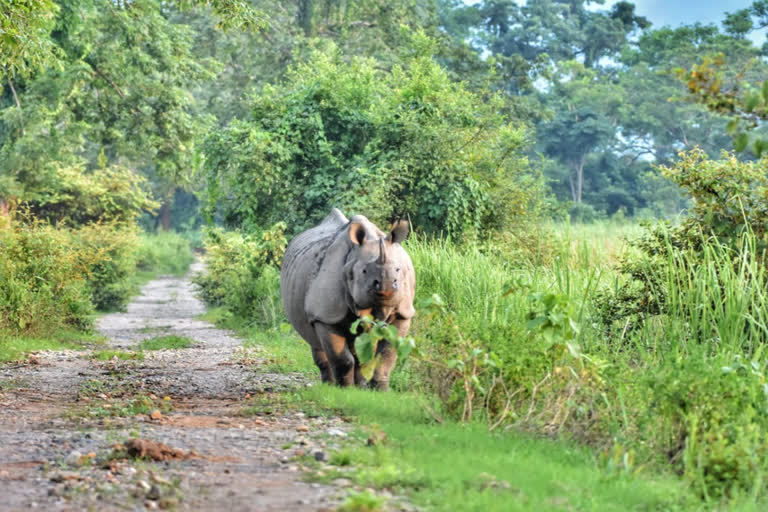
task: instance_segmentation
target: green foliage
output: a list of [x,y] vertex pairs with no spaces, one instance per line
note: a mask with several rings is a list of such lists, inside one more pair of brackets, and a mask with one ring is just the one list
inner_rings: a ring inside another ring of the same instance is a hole
[[[718,318],[726,318],[739,308],[750,313],[747,319],[761,321],[763,301],[757,292],[765,279],[764,260],[767,246],[768,226],[765,222],[768,205],[768,182],[761,162],[741,162],[733,155],[723,153],[721,160],[711,160],[699,149],[680,154],[680,158],[673,166],[662,166],[662,172],[693,198],[693,206],[681,224],[673,228],[663,224],[649,226],[644,234],[631,243],[635,250],[624,256],[618,269],[627,277],[617,287],[597,297],[605,325],[620,325],[624,332],[640,326],[645,319],[663,313],[674,313],[690,323],[694,318],[706,333],[711,331],[700,320],[703,313],[712,311],[715,325],[721,324]],[[729,304],[735,309],[731,312],[726,306],[724,316],[717,314],[718,309]],[[747,341],[750,347],[764,338],[759,334],[756,339]],[[688,307],[689,300],[698,305],[698,309]]]
[[768,469],[765,458],[761,455],[768,446],[768,388],[766,384],[764,362],[745,360],[738,355],[724,365],[720,362],[725,358],[708,359],[699,357],[687,358],[663,367],[649,377],[653,381],[648,387],[652,392],[649,426],[653,426],[653,439],[649,439],[660,452],[667,453],[673,465],[679,468],[698,493],[709,498],[759,493]]
[[4,219],[8,224],[0,227],[0,244],[3,248],[4,257],[0,265],[0,326],[17,332],[48,333],[67,326],[86,330],[90,327],[93,308],[108,309],[122,307],[134,289],[129,279],[134,269],[138,239],[134,228],[115,224],[92,224],[78,228],[56,228],[34,218],[14,214]]
[[200,295],[207,304],[214,306],[223,306],[232,313],[262,326],[276,327],[283,321],[284,315],[279,290],[279,265],[287,243],[283,231],[286,224],[278,223],[271,228],[259,233],[245,235],[235,232],[225,232],[219,229],[211,229],[206,232],[205,249],[206,271],[194,277],[193,282],[199,287]]
[[0,74],[0,81],[12,80],[16,76],[26,76],[56,61],[58,50],[49,37],[49,33],[53,29],[55,20],[59,7],[53,0],[1,0],[0,5],[0,12],[4,13],[0,19]]
[[85,329],[91,325],[91,316],[93,312],[87,280],[88,267],[99,262],[99,256],[82,252],[81,248],[76,245],[73,232],[55,229],[48,225],[38,222],[26,223],[15,221],[0,229],[0,245],[3,255],[0,261],[0,324],[5,331],[48,334],[61,327]]
[[135,292],[134,286],[130,279],[135,271],[138,251],[140,242],[135,228],[109,224],[93,224],[80,228],[77,232],[77,250],[87,254],[91,254],[99,259],[88,266],[86,275],[92,303],[98,310],[107,311],[117,310],[125,306],[130,298]]
[[88,173],[81,164],[56,168],[54,181],[45,189],[30,197],[27,203],[35,216],[55,224],[63,222],[72,225],[83,225],[97,222],[123,224],[134,223],[143,211],[155,209],[158,205],[149,196],[145,189],[146,179],[128,169],[116,166],[98,169]]
[[0,102],[0,174],[7,176],[3,187],[26,199],[34,199],[36,195],[56,188],[56,170],[85,162],[88,168],[105,167],[107,162],[122,165],[171,180],[184,181],[194,167],[192,159],[195,142],[207,122],[203,116],[192,116],[189,88],[212,76],[210,62],[194,59],[191,54],[191,36],[187,28],[169,22],[158,1],[138,0],[127,5],[105,1],[68,3],[57,11],[56,28],[51,37],[62,55],[56,68],[48,68],[21,84],[18,93],[19,102]]
[[500,112],[500,97],[483,98],[450,81],[444,70],[432,60],[433,42],[420,33],[411,38],[412,52],[389,72],[381,71],[371,59],[355,58],[348,62],[334,46],[313,53],[310,59],[289,69],[286,81],[279,86],[266,86],[254,100],[252,121],[233,121],[228,127],[209,136],[205,144],[210,214],[218,209],[226,223],[252,231],[282,220],[296,233],[320,221],[334,205],[348,212],[367,214],[374,221],[387,220],[407,211],[414,225],[428,232],[460,233],[487,227],[498,227],[535,217],[542,198],[541,182],[530,172],[523,154],[527,133],[521,123],[509,123]]
[[136,269],[141,272],[149,272],[157,274],[169,274],[179,276],[186,274],[194,257],[189,241],[185,236],[172,232],[162,232],[155,234],[141,234],[136,263]]
[[377,355],[378,344],[382,341],[388,342],[396,351],[399,363],[402,364],[415,347],[415,340],[411,337],[400,336],[396,327],[383,321],[377,320],[368,315],[358,319],[350,327],[351,333],[356,334],[355,345],[356,352],[360,362],[362,375],[369,380],[380,363],[380,359]]
[[748,231],[754,234],[758,244],[756,248],[759,255],[766,246],[768,231],[768,176],[765,171],[766,160],[742,162],[732,154],[722,153],[720,160],[710,160],[699,148],[680,154],[680,158],[672,165],[661,168],[665,175],[686,191],[693,201],[693,206],[679,231],[681,236],[691,239],[700,232],[706,237],[713,236],[718,240],[732,246],[744,232]]
[[140,345],[141,350],[168,350],[188,348],[194,345],[195,341],[190,338],[173,335],[169,335],[165,336],[155,337],[154,338],[143,340]]

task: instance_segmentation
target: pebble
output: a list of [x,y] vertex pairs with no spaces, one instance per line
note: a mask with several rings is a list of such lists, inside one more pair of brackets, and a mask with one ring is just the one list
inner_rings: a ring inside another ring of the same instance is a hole
[[327,461],[327,455],[324,451],[318,450],[313,453],[313,457],[314,457],[316,461],[323,462]]
[[64,461],[66,465],[73,466],[79,466],[81,461],[82,453],[76,450],[74,450],[65,457]]
[[298,425],[295,430],[298,432],[307,432],[309,431],[309,427],[305,425]]
[[332,436],[339,437],[347,437],[347,433],[342,430],[335,428],[331,428],[327,430],[327,434]]

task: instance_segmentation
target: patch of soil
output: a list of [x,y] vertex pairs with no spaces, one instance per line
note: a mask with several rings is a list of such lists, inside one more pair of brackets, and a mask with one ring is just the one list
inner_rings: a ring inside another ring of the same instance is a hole
[[[248,396],[269,392],[296,389],[309,384],[302,376],[260,372],[260,365],[243,364],[236,353],[242,342],[233,335],[196,318],[205,310],[188,278],[162,277],[147,284],[125,312],[106,315],[99,320],[97,329],[109,339],[109,349],[136,350],[142,340],[158,336],[174,335],[192,338],[196,343],[185,349],[146,351],[144,360],[98,361],[91,358],[91,351],[39,352],[33,364],[0,365],[0,381],[14,381],[14,388],[0,390],[0,511],[32,510],[145,510],[152,509],[252,511],[333,510],[344,497],[344,489],[306,482],[296,457],[313,444],[325,450],[324,433],[344,430],[340,419],[305,418],[300,412],[273,412],[266,418],[240,416]],[[191,272],[203,270],[198,262]]]

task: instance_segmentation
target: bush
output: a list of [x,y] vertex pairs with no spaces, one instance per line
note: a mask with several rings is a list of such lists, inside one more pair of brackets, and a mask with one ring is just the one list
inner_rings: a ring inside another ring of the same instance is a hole
[[134,228],[122,225],[96,223],[78,228],[55,227],[29,215],[12,212],[0,230],[0,245],[3,255],[0,265],[0,327],[14,332],[45,333],[69,326],[84,330],[90,329],[93,308],[106,309],[122,307],[134,290],[129,279],[135,267],[135,252],[139,242]]
[[768,466],[764,454],[768,446],[768,390],[765,386],[765,364],[735,356],[729,360],[721,356],[712,358],[700,357],[685,358],[666,365],[650,373],[647,384],[651,400],[644,423],[642,442],[651,444],[657,452],[666,454],[673,466],[688,479],[697,491],[705,497],[731,497],[740,493],[759,494]]
[[207,231],[205,240],[206,254],[205,258],[206,270],[192,279],[199,288],[201,297],[209,305],[225,307],[231,313],[265,327],[275,327],[285,320],[280,294],[279,277],[279,267],[287,243],[283,233],[284,223],[278,223],[271,228],[260,233],[249,235],[243,235],[237,232],[225,232],[219,229],[211,229]]
[[91,325],[91,315],[93,311],[87,277],[88,263],[95,262],[92,255],[83,252],[74,242],[72,231],[59,230],[40,222],[25,223],[13,221],[10,225],[0,230],[0,250],[4,256],[0,260],[0,327],[4,330],[21,333],[48,333],[65,326],[72,326],[79,329],[88,329]]
[[266,87],[254,100],[251,120],[235,120],[224,129],[211,133],[204,145],[210,214],[219,213],[227,225],[247,230],[262,229],[278,221],[285,221],[291,233],[297,233],[321,221],[334,206],[349,214],[360,213],[381,224],[407,212],[416,227],[427,232],[459,235],[489,227],[498,228],[536,219],[544,197],[544,182],[529,164],[524,154],[530,141],[528,128],[521,122],[510,122],[501,94],[482,97],[451,81],[447,73],[432,59],[433,41],[419,33],[411,41],[415,50],[390,71],[382,71],[373,60],[358,58],[347,60],[333,47],[312,53],[310,59],[289,69],[285,83]]
[[37,217],[55,224],[84,225],[95,223],[133,224],[138,218],[143,210],[152,210],[159,205],[150,199],[146,189],[146,179],[129,169],[118,166],[105,167],[86,172],[84,164],[56,167],[55,179],[42,191],[26,199],[31,212]]
[[92,303],[98,310],[105,311],[119,310],[124,307],[135,292],[135,286],[131,279],[136,267],[139,239],[137,231],[133,226],[104,224],[90,224],[73,231],[78,251],[92,254],[97,258],[88,266],[86,276]]
[[[662,314],[672,314],[681,326],[693,321],[700,326],[698,311],[715,311],[719,296],[733,296],[733,292],[758,289],[765,278],[765,266],[768,247],[768,179],[764,168],[767,161],[741,162],[734,155],[723,153],[721,160],[709,160],[700,149],[680,153],[680,159],[672,166],[660,169],[692,197],[693,205],[688,216],[675,227],[663,222],[646,225],[645,233],[630,242],[632,249],[621,261],[618,269],[624,278],[618,287],[596,297],[604,325],[608,328],[619,326],[625,332],[641,327],[647,319]],[[729,314],[750,313],[743,318],[762,318],[766,313],[760,312],[764,301],[752,302],[748,300],[738,305],[742,313],[730,308],[724,308]],[[703,284],[709,286],[709,298],[705,295],[682,297]],[[695,300],[697,307],[686,307],[686,300]],[[696,273],[703,279],[688,279]],[[670,311],[670,302],[677,308]],[[760,299],[760,294],[753,294],[754,298]]]
[[195,258],[191,248],[192,241],[185,235],[173,232],[160,232],[155,234],[149,234],[145,233],[140,236],[140,243],[137,256],[136,268],[140,271],[157,273],[161,274],[184,275],[189,269],[190,265]]

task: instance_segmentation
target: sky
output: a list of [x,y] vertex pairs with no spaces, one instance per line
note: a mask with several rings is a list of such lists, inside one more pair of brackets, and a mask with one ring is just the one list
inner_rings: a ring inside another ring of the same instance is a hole
[[[683,24],[691,24],[696,22],[720,24],[725,17],[724,12],[733,12],[750,6],[753,0],[634,0],[637,14],[647,17],[653,24],[653,28],[659,28],[666,25],[674,27]],[[760,46],[765,40],[765,31],[751,34],[751,38]],[[597,7],[601,9],[608,8],[619,0],[609,0],[602,6]]]

